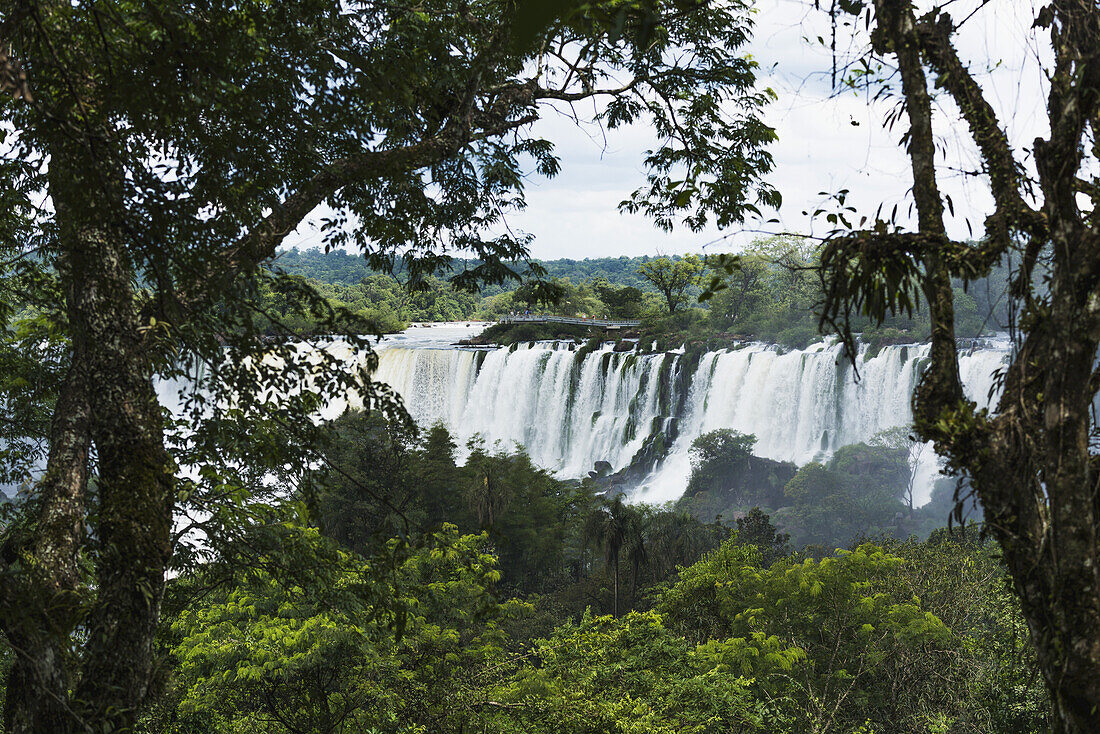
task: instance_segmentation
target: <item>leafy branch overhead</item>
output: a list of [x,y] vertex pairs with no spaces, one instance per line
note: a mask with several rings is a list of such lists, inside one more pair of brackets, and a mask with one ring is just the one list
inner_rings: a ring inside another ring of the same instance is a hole
[[[534,123],[552,113],[611,128],[637,121],[654,125],[662,139],[645,161],[649,182],[633,201],[659,224],[736,221],[775,195],[762,179],[772,166],[764,146],[774,136],[758,116],[769,95],[755,89],[755,66],[742,50],[750,29],[747,3],[595,2],[526,26],[513,0],[394,2],[379,0],[209,3],[0,1],[0,119],[5,187],[0,193],[0,362],[19,378],[0,383],[0,399],[15,419],[5,424],[1,474],[22,476],[43,457],[46,467],[3,535],[0,581],[0,628],[17,651],[6,695],[5,729],[19,731],[131,730],[155,673],[155,639],[167,568],[200,564],[272,520],[274,498],[323,457],[318,412],[327,400],[351,400],[408,429],[408,417],[394,392],[369,380],[379,361],[367,336],[379,326],[322,296],[306,280],[264,274],[280,246],[313,215],[320,219],[322,245],[361,253],[374,270],[402,273],[420,294],[462,257],[473,259],[450,275],[452,285],[469,290],[515,278],[528,259],[529,235],[510,230],[507,215],[523,208],[528,175],[554,176],[560,161]],[[310,317],[317,332],[341,336],[301,350],[294,325],[267,306],[290,303]],[[160,405],[166,391],[180,409],[168,417]],[[308,511],[293,497],[293,514]]]
[[[559,169],[552,142],[530,134],[530,125],[552,107],[583,122],[578,102],[596,102],[590,120],[610,128],[645,119],[657,129],[662,145],[648,154],[649,186],[636,192],[628,208],[643,211],[667,229],[678,211],[689,226],[700,227],[710,216],[723,224],[738,221],[759,202],[773,203],[776,194],[760,179],[772,166],[763,146],[775,136],[757,117],[769,95],[754,90],[754,63],[736,51],[749,37],[744,5],[738,2],[720,10],[696,3],[582,4],[564,20],[551,21],[517,52],[511,25],[526,17],[525,7],[511,14],[511,3],[488,3],[462,13],[445,5],[432,13],[373,6],[373,18],[337,28],[342,42],[322,41],[319,73],[301,78],[299,87],[331,89],[309,100],[310,117],[330,120],[310,131],[332,128],[331,115],[361,133],[319,138],[313,149],[330,151],[305,181],[285,183],[285,193],[264,220],[243,224],[250,230],[232,252],[247,261],[268,256],[291,229],[323,201],[345,212],[328,223],[326,246],[354,245],[366,252],[373,266],[384,268],[401,258],[414,280],[451,262],[447,252],[466,248],[485,262],[478,279],[496,283],[512,273],[497,261],[523,258],[527,239],[511,233],[484,240],[483,233],[502,224],[507,211],[523,207],[522,160],[530,158],[539,174],[553,176]],[[347,120],[351,94],[372,97],[370,106],[352,105],[358,120]],[[462,285],[477,284],[459,275]]]

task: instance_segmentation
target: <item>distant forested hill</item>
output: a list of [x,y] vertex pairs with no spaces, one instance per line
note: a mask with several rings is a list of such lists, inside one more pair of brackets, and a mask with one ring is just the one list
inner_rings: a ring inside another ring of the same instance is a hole
[[342,250],[335,250],[327,253],[320,249],[309,249],[301,250],[294,248],[280,253],[276,260],[276,265],[292,273],[323,282],[351,286],[376,272],[368,267],[363,257],[350,254]]
[[[478,293],[456,292],[445,273],[427,279],[419,289],[410,292],[401,285],[403,273],[385,274],[370,269],[364,259],[341,251],[291,249],[280,254],[273,269],[286,273],[280,277],[305,281],[330,303],[366,317],[384,331],[396,331],[415,321],[494,320],[517,311],[551,312],[563,315],[642,319],[644,336],[659,338],[671,345],[700,341],[715,343],[754,339],[800,348],[819,338],[817,307],[822,295],[815,271],[816,250],[798,238],[763,238],[741,252],[740,266],[731,272],[704,271],[681,284],[676,308],[667,305],[667,294],[657,291],[654,264],[663,263],[666,274],[676,270],[667,259],[642,256],[540,261],[554,294],[550,299],[529,278],[484,288]],[[956,335],[974,337],[1001,331],[1009,320],[1004,296],[1012,273],[1008,265],[997,265],[988,277],[967,284],[955,282]],[[919,302],[913,312],[890,315],[877,327],[858,315],[852,325],[871,345],[926,340],[930,329],[926,308]],[[294,294],[302,289],[285,283],[266,290],[265,317],[298,330],[316,329],[305,303]],[[717,276],[721,287],[708,302],[696,300],[702,286]],[[455,260],[454,271],[475,266],[475,261]],[[639,269],[650,262],[651,279],[646,281]],[[524,276],[526,267],[516,266],[517,272]]]
[[[354,285],[367,277],[378,273],[370,268],[360,255],[353,255],[340,250],[329,252],[317,249],[301,250],[295,249],[279,253],[276,264],[288,272],[325,283],[333,283],[343,285]],[[549,276],[557,278],[568,277],[574,284],[603,278],[610,284],[620,286],[631,285],[644,291],[652,291],[652,286],[638,274],[638,267],[643,263],[650,261],[649,255],[642,255],[634,259],[622,254],[616,258],[586,258],[582,260],[540,260],[536,262],[546,268]],[[463,266],[473,266],[475,261],[455,260],[455,270],[461,270]]]
[[[281,252],[276,262],[278,266],[289,272],[322,282],[350,286],[378,272],[370,268],[362,257],[339,250],[328,252],[316,248],[302,250],[295,248]],[[566,259],[537,261],[544,267],[552,278],[567,278],[574,284],[601,278],[616,286],[631,286],[644,290],[654,290],[637,272],[641,264],[650,260],[648,256],[631,257],[621,256],[578,260]],[[455,260],[455,268],[460,269],[466,266],[473,266],[474,261]],[[486,289],[486,294],[491,295],[503,289]],[[502,290],[515,289],[507,286]],[[394,274],[402,275],[400,270]]]
[[643,290],[652,291],[654,287],[638,274],[638,267],[651,259],[647,256],[631,257],[621,256],[616,258],[600,258],[579,260],[563,259],[548,261],[539,261],[548,271],[549,276],[556,278],[568,278],[575,283],[603,278],[615,286],[632,286]]

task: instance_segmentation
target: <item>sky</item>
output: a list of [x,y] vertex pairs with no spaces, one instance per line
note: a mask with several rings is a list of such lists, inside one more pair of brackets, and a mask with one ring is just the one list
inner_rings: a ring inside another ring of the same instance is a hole
[[[527,209],[507,216],[511,229],[532,234],[531,254],[542,259],[601,257],[736,251],[756,238],[783,232],[823,235],[828,226],[803,214],[820,208],[834,191],[849,189],[849,204],[871,217],[881,202],[885,214],[896,204],[899,220],[912,222],[909,162],[898,142],[908,123],[905,119],[889,131],[883,124],[893,102],[871,103],[864,93],[835,94],[830,81],[831,53],[816,43],[816,36],[829,37],[828,17],[806,0],[758,0],[753,42],[745,49],[759,64],[759,84],[776,90],[779,99],[768,108],[764,119],[777,130],[778,141],[770,147],[776,167],[767,180],[783,194],[783,207],[739,228],[693,232],[681,226],[669,234],[656,229],[644,215],[619,213],[618,204],[644,182],[643,153],[657,142],[644,124],[613,131],[577,127],[569,118],[551,112],[536,124],[534,132],[554,141],[563,169],[553,180],[531,175],[526,188]],[[1030,28],[1036,11],[1032,0],[939,0],[958,22],[965,18],[956,44],[1007,128],[1013,144],[1026,161],[1026,150],[1035,136],[1044,134],[1044,82],[1040,68],[1042,42]],[[978,158],[950,100],[938,96],[935,131],[941,154],[941,188],[951,199],[955,214],[948,220],[949,234],[960,239],[979,232],[992,200],[980,178],[955,172],[978,169]],[[307,225],[288,239],[286,245],[315,246],[321,237]],[[843,58],[862,49],[866,37],[847,38],[842,31],[837,44]]]

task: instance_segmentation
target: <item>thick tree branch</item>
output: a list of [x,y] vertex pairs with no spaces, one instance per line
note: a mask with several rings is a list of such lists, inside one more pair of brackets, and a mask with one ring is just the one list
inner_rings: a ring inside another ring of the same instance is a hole
[[[876,52],[884,54],[891,51],[897,58],[910,125],[908,145],[914,180],[913,192],[917,207],[920,231],[924,236],[945,237],[944,207],[936,179],[931,103],[921,59],[916,19],[909,3],[896,0],[876,0],[875,9],[879,22],[872,37]],[[929,306],[932,329],[931,365],[923,376],[913,399],[916,430],[927,438],[944,443],[939,448],[950,455],[947,438],[934,431],[942,412],[956,409],[963,400],[954,330],[953,293],[948,270],[941,254],[933,250],[924,254],[922,287]]]
[[1050,31],[1056,59],[1047,105],[1051,131],[1049,139],[1035,141],[1036,163],[1045,196],[1046,213],[1049,219],[1067,224],[1078,221],[1075,185],[1083,154],[1082,138],[1086,127],[1097,114],[1100,103],[1100,45],[1095,40],[1100,37],[1100,12],[1094,3],[1083,0],[1061,0],[1052,3],[1053,17],[1050,21]]
[[1026,180],[1021,167],[1014,157],[1007,137],[995,113],[976,81],[961,61],[951,41],[954,28],[951,16],[944,14],[925,16],[916,24],[923,54],[937,74],[936,84],[947,90],[958,106],[981,153],[996,206],[996,213],[986,220],[986,235],[992,237],[997,251],[1002,252],[1009,247],[1011,232],[1016,229],[1026,230],[1032,237],[1043,238],[1045,229],[1040,214],[1025,203],[1022,194]]
[[273,256],[276,248],[288,234],[298,226],[304,218],[327,198],[346,186],[356,182],[420,169],[441,161],[456,146],[442,134],[402,148],[365,151],[356,155],[334,161],[327,165],[279,204],[255,227],[224,253],[221,265],[231,270],[255,266],[263,260]]
[[218,294],[240,273],[255,269],[265,260],[273,257],[279,244],[319,205],[345,187],[359,182],[400,175],[432,166],[456,155],[467,145],[506,133],[534,122],[538,116],[532,113],[513,119],[495,119],[472,133],[453,122],[438,134],[417,143],[398,148],[367,151],[334,161],[327,165],[279,204],[260,222],[218,257],[208,276],[197,280],[199,290],[179,294],[178,299],[183,308],[191,308]]

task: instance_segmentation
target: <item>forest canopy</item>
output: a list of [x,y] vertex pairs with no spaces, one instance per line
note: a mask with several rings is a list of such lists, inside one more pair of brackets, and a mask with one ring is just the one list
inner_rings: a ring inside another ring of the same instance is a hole
[[[563,732],[1091,732],[1100,729],[1100,512],[1096,501],[1100,325],[1100,6],[1093,0],[1051,0],[1029,22],[1047,94],[1043,135],[1019,152],[955,39],[968,20],[952,2],[922,10],[906,0],[832,3],[825,11],[834,35],[853,33],[854,62],[832,66],[832,80],[877,100],[893,96],[911,169],[915,228],[852,211],[840,194],[823,241],[782,233],[734,255],[659,257],[603,265],[535,262],[529,234],[507,226],[532,181],[553,177],[567,164],[537,121],[560,113],[605,130],[644,125],[655,137],[619,207],[665,230],[737,227],[780,206],[765,109],[776,97],[748,49],[755,10],[747,0],[599,0],[588,2],[305,0],[231,2],[0,0],[0,481],[21,488],[0,519],[0,652],[5,733]],[[416,319],[491,318],[523,309],[638,319],[637,339],[701,350],[751,338],[802,348],[825,333],[838,335],[850,360],[891,341],[931,341],[913,401],[914,435],[933,444],[958,480],[938,487],[930,508],[915,508],[900,440],[883,435],[799,467],[753,457],[754,437],[719,429],[692,445],[691,492],[672,508],[635,505],[607,486],[606,470],[566,482],[519,450],[474,440],[460,448],[443,426],[416,426],[392,389],[371,380],[380,360],[371,339]],[[964,241],[948,235],[934,115],[968,131],[994,204],[980,231]],[[959,354],[992,324],[1007,326],[1012,347],[992,412],[964,394]],[[326,257],[282,251],[288,236],[317,212]],[[352,396],[358,409],[322,421],[321,408]],[[976,497],[984,513],[981,528],[965,524],[962,509]]]
[[[306,280],[311,288],[336,306],[352,310],[387,332],[399,330],[411,322],[440,321],[492,321],[520,312],[643,320],[642,333],[671,348],[687,342],[704,342],[717,346],[747,340],[759,340],[799,349],[820,338],[815,307],[825,295],[812,270],[817,255],[808,241],[778,237],[760,238],[738,255],[738,267],[726,273],[712,258],[699,258],[684,271],[673,298],[676,307],[670,312],[668,296],[643,275],[648,267],[670,272],[681,263],[692,263],[689,257],[649,256],[537,261],[544,275],[481,288],[476,294],[454,288],[445,277],[426,277],[415,291],[401,287],[408,280],[400,270],[391,275],[372,270],[365,261],[345,252],[291,249],[280,253],[273,268]],[[984,278],[964,285],[960,280],[954,284],[959,321],[958,336],[967,338],[998,335],[1011,321],[1002,295],[1009,279],[1008,268],[997,267]],[[272,284],[262,289],[266,329],[275,332],[278,324],[306,335],[320,327],[301,288],[295,291]],[[870,319],[857,322],[864,340],[873,345],[925,341],[930,337],[929,313],[925,306],[908,315],[900,314],[875,325]],[[532,286],[539,282],[555,287],[554,299],[531,297]],[[452,269],[476,268],[476,262],[453,262]],[[505,332],[497,337],[490,337],[510,344],[514,337]],[[717,283],[718,287],[705,301],[699,298]]]
[[[316,520],[294,490],[326,441],[326,428],[311,420],[320,403],[353,391],[387,420],[409,424],[391,390],[369,381],[377,359],[367,338],[387,325],[325,297],[300,278],[266,275],[283,239],[322,204],[333,214],[323,224],[325,245],[357,252],[381,273],[402,272],[414,292],[462,255],[478,264],[451,277],[451,287],[465,291],[514,278],[516,261],[529,266],[528,235],[500,230],[504,212],[522,208],[525,175],[553,176],[561,167],[552,142],[535,134],[532,124],[557,106],[599,100],[588,118],[611,129],[636,121],[652,126],[665,140],[646,157],[631,205],[663,227],[733,224],[779,197],[766,181],[774,132],[760,118],[771,92],[756,86],[756,63],[741,50],[752,28],[747,3],[590,2],[521,29],[511,1],[402,3],[312,0],[201,4],[33,1],[0,3],[0,60],[3,202],[0,212],[0,361],[5,369],[2,474],[27,485],[26,500],[9,506],[0,551],[0,625],[10,652],[3,721],[10,732],[131,731],[151,700],[165,649],[159,634],[167,582],[232,557],[243,568],[270,566],[278,527],[288,523],[310,531]],[[325,349],[301,350],[287,327],[263,311],[270,302],[307,315],[313,334],[338,335],[361,356],[354,365]],[[377,568],[401,566],[417,542],[400,532],[372,563]],[[364,597],[363,606],[382,628],[400,630],[410,615]],[[182,412],[166,416],[157,389],[176,385]],[[363,588],[355,574],[332,583]]]

